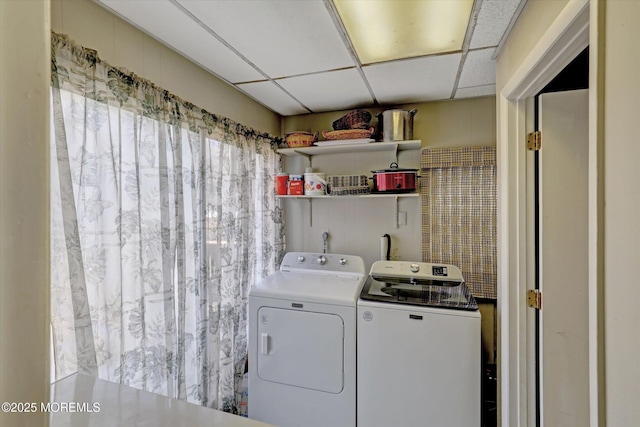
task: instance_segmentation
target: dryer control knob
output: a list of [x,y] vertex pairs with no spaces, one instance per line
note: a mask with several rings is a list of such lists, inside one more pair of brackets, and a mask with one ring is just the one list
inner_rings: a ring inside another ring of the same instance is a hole
[[316,260],[318,264],[323,265],[326,263],[326,257],[324,255],[320,255]]
[[297,261],[300,263],[301,263],[305,261],[305,257],[301,255],[297,257]]
[[344,258],[340,258],[339,263],[339,264],[344,266],[345,264],[346,266],[347,260]]
[[410,266],[410,271],[414,273],[415,273],[419,272],[420,268],[418,264],[414,263],[413,262]]

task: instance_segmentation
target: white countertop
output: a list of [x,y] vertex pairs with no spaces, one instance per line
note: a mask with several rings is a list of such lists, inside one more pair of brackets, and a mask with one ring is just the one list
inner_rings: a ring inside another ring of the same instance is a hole
[[270,425],[231,414],[163,396],[80,374],[75,374],[51,384],[52,400],[50,414],[50,427],[152,427],[197,426],[220,427],[269,427]]

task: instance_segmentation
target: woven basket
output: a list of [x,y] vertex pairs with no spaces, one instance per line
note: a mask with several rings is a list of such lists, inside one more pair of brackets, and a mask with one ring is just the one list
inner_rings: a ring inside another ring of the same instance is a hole
[[323,129],[322,133],[323,137],[328,140],[340,140],[357,139],[361,139],[370,138],[375,128],[371,128],[369,129],[353,129],[347,130],[325,131]]
[[332,123],[333,130],[363,129],[368,129],[372,116],[368,111],[357,109],[359,110],[354,110],[338,119]]
[[285,135],[285,140],[289,148],[307,147],[312,145],[317,139],[317,132],[313,134],[307,132],[292,132]]

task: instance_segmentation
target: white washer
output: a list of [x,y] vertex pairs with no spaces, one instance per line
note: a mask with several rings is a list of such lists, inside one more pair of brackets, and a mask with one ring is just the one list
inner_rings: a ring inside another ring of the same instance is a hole
[[451,265],[394,261],[377,261],[373,265],[358,302],[357,371],[357,427],[414,427],[419,426],[480,427],[481,421],[481,317],[474,299],[465,284],[460,269]]
[[294,252],[286,254],[279,270],[251,289],[249,293],[249,358],[248,417],[282,427],[353,427],[356,423],[356,303],[366,276],[363,260],[359,256]]

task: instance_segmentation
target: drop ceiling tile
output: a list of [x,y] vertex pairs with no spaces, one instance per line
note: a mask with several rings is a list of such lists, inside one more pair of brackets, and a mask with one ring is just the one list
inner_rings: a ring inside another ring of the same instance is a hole
[[104,6],[150,35],[204,68],[230,82],[261,80],[265,77],[230,50],[201,26],[196,24],[178,8],[167,0],[141,1],[96,0]]
[[474,49],[498,45],[504,33],[507,29],[513,16],[518,10],[520,3],[527,0],[483,0],[469,48]]
[[284,116],[308,113],[309,111],[274,83],[270,81],[264,81],[260,82],[255,82],[239,84],[237,87],[268,108]]
[[282,87],[314,112],[346,109],[364,105],[372,104],[373,100],[360,74],[356,68],[313,74],[276,80]]
[[454,98],[458,99],[463,98],[467,98],[496,95],[496,84],[491,85],[487,85],[471,87],[461,88],[459,87],[456,91]]
[[363,68],[364,73],[379,103],[383,104],[420,102],[421,101],[450,99],[461,57],[460,53],[456,54],[424,57],[370,65]]
[[343,42],[328,11],[322,0],[292,1],[288,0],[252,1],[221,1],[177,0],[183,6],[270,77],[275,78],[355,66],[354,62]]
[[491,59],[495,49],[493,48],[479,50],[468,52],[459,80],[458,87],[467,87],[494,84],[496,80],[496,71],[495,60]]

